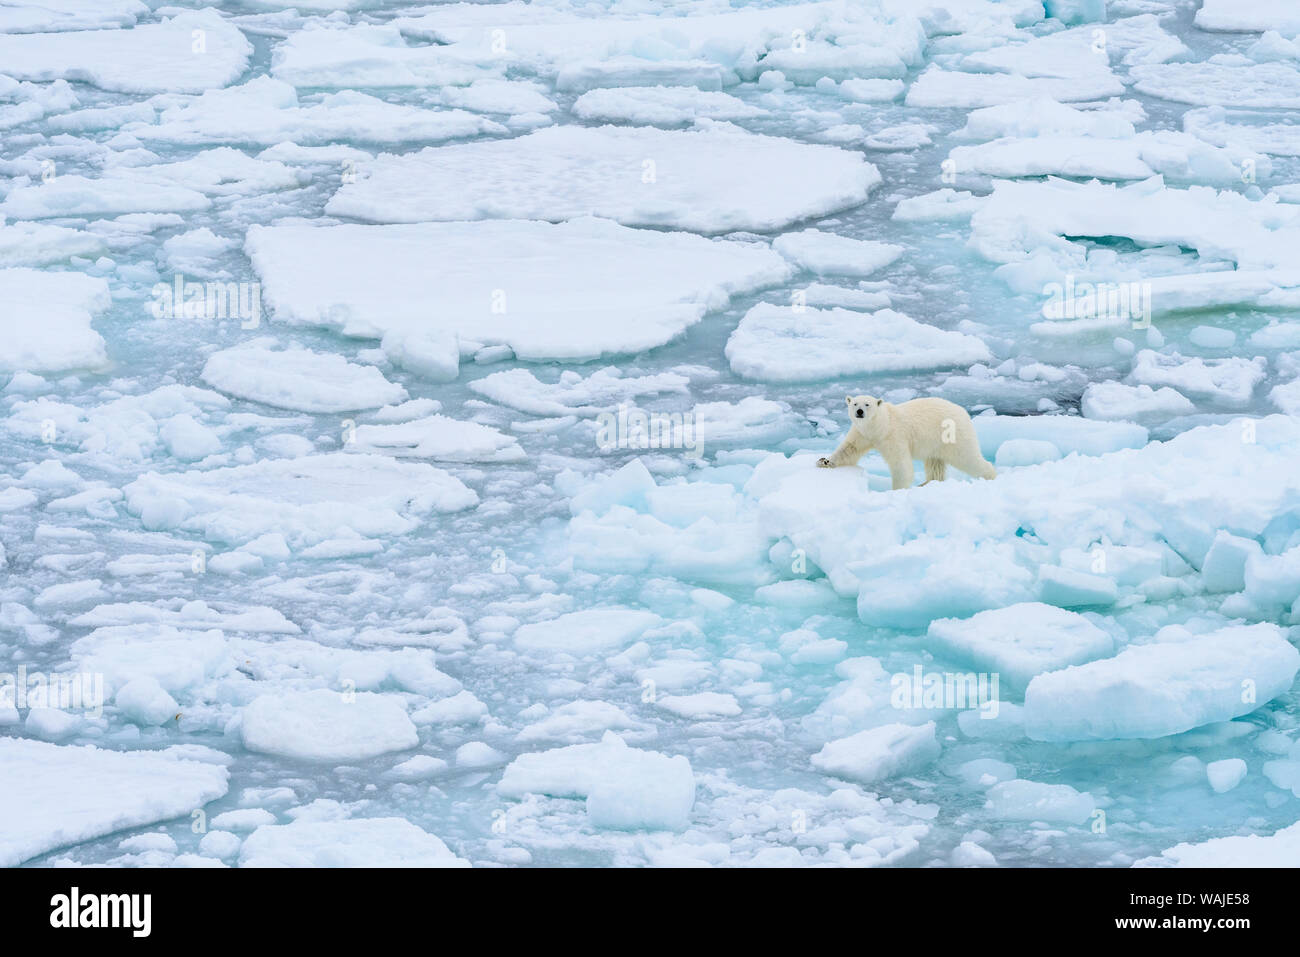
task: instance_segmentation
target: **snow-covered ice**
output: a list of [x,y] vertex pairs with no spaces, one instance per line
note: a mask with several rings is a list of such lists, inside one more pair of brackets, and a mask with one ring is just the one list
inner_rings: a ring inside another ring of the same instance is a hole
[[437,142],[484,133],[504,133],[505,128],[491,119],[457,109],[429,109],[408,105],[391,103],[360,91],[346,90],[325,95],[304,105],[293,85],[263,75],[235,88],[207,90],[194,98],[165,100],[154,122],[129,126],[120,136],[158,145],[185,146],[226,143],[272,147],[287,141],[305,147],[332,145],[340,140],[387,145]]
[[350,432],[349,447],[360,451],[389,453],[393,455],[432,459],[447,462],[519,462],[527,456],[514,438],[488,425],[457,420],[440,414],[405,422],[389,424],[363,424]]
[[91,746],[64,746],[6,737],[0,744],[0,757],[10,777],[4,795],[5,812],[0,829],[0,863],[9,868],[60,847],[87,841],[127,828],[139,827],[191,814],[191,810],[226,794],[229,774],[224,766],[156,752],[111,751]]
[[1025,695],[1025,720],[1028,736],[1041,740],[1079,740],[1166,736],[1246,714],[1290,688],[1300,667],[1300,654],[1274,625],[1262,623],[1219,629],[1204,635],[1182,636],[1126,648],[1116,656],[1041,674],[1030,682]]
[[[566,90],[662,83],[670,77],[690,77],[698,84],[730,84],[739,79],[755,80],[763,70],[780,70],[811,84],[823,75],[841,71],[846,75],[900,76],[920,59],[925,36],[922,24],[906,10],[883,12],[871,6],[836,0],[763,8],[744,8],[682,16],[669,8],[655,15],[603,19],[514,1],[493,9],[461,3],[395,20],[402,34],[444,44],[444,54],[459,61],[530,72]],[[796,49],[796,36],[806,41]]]
[[926,637],[957,658],[998,674],[1013,687],[1023,690],[1035,675],[1112,655],[1114,648],[1113,638],[1081,614],[1040,603],[1031,602],[982,611],[968,619],[942,619],[931,622]]
[[816,381],[853,375],[865,376],[898,371],[959,367],[992,358],[981,339],[918,322],[894,310],[860,313],[842,309],[825,310],[802,307],[759,304],[746,313],[728,341],[725,352],[733,371],[744,378],[774,382]]
[[376,368],[351,364],[336,354],[323,354],[303,349],[276,350],[260,344],[250,344],[237,348],[224,350],[209,357],[202,372],[203,381],[226,394],[272,406],[306,412],[338,412],[375,408],[404,401],[406,390],[387,380]]
[[525,625],[515,631],[513,641],[518,648],[532,652],[580,654],[592,654],[618,649],[632,641],[649,627],[659,622],[659,617],[650,612],[621,609],[590,609],[563,615],[553,620]]
[[243,33],[210,8],[183,12],[155,24],[141,24],[132,29],[77,30],[49,33],[0,34],[0,59],[6,76],[23,80],[77,80],[107,90],[131,93],[197,93],[233,82],[246,70],[253,48]]
[[402,818],[389,817],[330,821],[297,820],[285,825],[269,824],[258,828],[239,847],[239,864],[245,867],[469,867],[469,862],[456,856],[442,840]]
[[330,24],[318,23],[290,35],[274,50],[271,74],[276,78],[303,88],[434,87],[465,85],[480,77],[490,77],[496,72],[447,54],[436,45],[408,45],[397,28],[391,25],[363,25],[342,29]]
[[585,120],[667,126],[690,124],[699,119],[737,120],[766,115],[762,108],[748,104],[732,95],[718,91],[701,90],[694,87],[660,87],[604,88],[590,90],[577,98],[572,108],[574,115]]
[[50,373],[104,366],[107,360],[104,338],[92,327],[93,315],[108,308],[111,298],[108,285],[103,279],[79,273],[40,272],[29,267],[0,269],[0,297],[4,300],[3,338],[0,342],[0,372]]
[[905,253],[905,248],[893,244],[849,239],[815,229],[809,229],[795,233],[788,233],[774,240],[773,248],[796,264],[818,275],[865,277],[889,265]]
[[1253,834],[1214,838],[1200,843],[1184,842],[1163,851],[1159,857],[1149,857],[1138,861],[1134,866],[1149,867],[1261,867],[1278,868],[1294,866],[1296,856],[1300,851],[1300,823],[1267,835]]
[[1257,31],[1274,30],[1300,33],[1300,15],[1284,0],[1248,0],[1244,2],[1231,2],[1227,0],[1204,0],[1195,17],[1196,26],[1207,31]]
[[17,0],[6,4],[0,15],[0,33],[37,33],[133,26],[150,9],[140,0],[30,0]]
[[846,738],[829,742],[812,758],[813,765],[828,774],[869,784],[879,783],[891,776],[919,769],[938,756],[940,748],[935,738],[935,728],[933,722],[918,726],[903,724],[885,725],[867,730]]
[[[610,354],[635,352],[665,344],[736,294],[782,282],[791,271],[782,257],[765,248],[674,233],[635,231],[605,220],[585,218],[555,225],[521,220],[380,226],[298,226],[256,227],[249,232],[247,249],[279,321],[325,326],[349,335],[388,339],[419,334],[422,349],[440,350],[452,370],[465,342],[507,345],[519,359],[590,359]],[[612,319],[605,306],[608,297],[635,289],[639,292],[629,308]]]
[[401,463],[380,455],[337,453],[291,459],[267,460],[245,466],[178,474],[146,473],[124,488],[126,508],[148,529],[183,528],[213,541],[243,545],[265,534],[280,535],[293,545],[312,545],[350,531],[365,535],[405,533],[417,527],[421,518],[432,513],[451,512],[473,507],[478,496],[452,474],[422,463]]
[[389,752],[409,749],[419,743],[416,728],[399,702],[385,696],[368,693],[350,695],[319,689],[290,695],[282,694],[264,695],[249,703],[242,711],[240,729],[244,745],[250,750],[306,761],[341,763],[360,760]]
[[683,756],[671,756],[630,747],[615,733],[609,730],[598,743],[577,745],[521,755],[507,767],[496,789],[502,796],[511,797],[539,794],[555,798],[586,799],[586,814],[594,826],[624,829],[681,830],[687,826],[696,795],[696,785],[689,762]]
[[1025,780],[999,782],[989,789],[987,807],[995,819],[1018,821],[1043,821],[1051,823],[1080,825],[1088,821],[1096,808],[1091,794],[1078,792],[1068,785],[1055,785]]
[[438,147],[412,154],[383,156],[365,167],[355,183],[345,185],[327,204],[329,214],[382,223],[506,218],[559,221],[592,215],[636,226],[665,226],[713,234],[736,230],[769,230],[858,205],[881,180],[876,167],[857,154],[831,146],[801,144],[787,139],[756,135],[727,123],[686,131],[645,128],[555,126],[515,139]]

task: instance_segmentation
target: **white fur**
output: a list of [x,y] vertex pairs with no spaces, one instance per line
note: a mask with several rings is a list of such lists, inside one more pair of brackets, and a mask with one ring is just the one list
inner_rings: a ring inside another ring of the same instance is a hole
[[925,462],[926,482],[944,480],[948,464],[972,476],[988,479],[995,478],[996,470],[981,454],[974,426],[967,412],[958,405],[940,398],[921,398],[895,405],[868,395],[846,396],[851,426],[844,440],[830,457],[818,459],[818,466],[829,468],[855,464],[872,449],[879,451],[890,469],[894,489],[909,488],[913,485],[915,459]]

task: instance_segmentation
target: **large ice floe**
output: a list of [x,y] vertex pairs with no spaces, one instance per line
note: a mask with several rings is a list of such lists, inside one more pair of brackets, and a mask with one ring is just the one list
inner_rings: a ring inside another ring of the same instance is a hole
[[[667,343],[734,295],[782,282],[792,271],[783,258],[762,246],[704,239],[683,233],[637,231],[603,220],[584,218],[554,225],[527,220],[427,224],[257,227],[249,231],[247,249],[279,321],[330,327],[347,335],[379,338],[398,364],[437,365],[454,371],[465,343],[507,346],[521,359],[592,359],[604,355],[635,352]],[[606,304],[610,296],[636,291],[628,309],[611,316]]]
[[208,90],[196,97],[157,102],[153,115],[140,115],[140,125],[127,126],[121,136],[149,143],[177,146],[225,143],[272,146],[286,142],[308,147],[330,145],[342,140],[386,145],[437,142],[484,133],[503,133],[506,129],[490,118],[455,109],[432,109],[388,102],[352,89],[326,94],[305,105],[292,85],[263,75],[240,86]]
[[860,155],[831,146],[801,144],[782,138],[758,136],[730,126],[715,125],[692,131],[664,131],[651,128],[553,127],[517,139],[456,145],[400,156],[384,156],[369,166],[355,184],[345,185],[327,205],[328,213],[373,222],[403,223],[442,220],[470,220],[491,217],[557,221],[588,215],[600,216],[633,226],[669,226],[701,232],[778,229],[802,218],[827,214],[862,203],[880,179],[877,169]]
[[234,82],[247,68],[253,47],[244,34],[212,9],[181,13],[154,24],[141,24],[131,30],[66,30],[49,33],[0,33],[0,62],[4,62],[4,75],[14,79],[39,81],[61,79],[80,81],[107,90],[131,93],[197,93]]
[[107,308],[110,302],[109,287],[103,279],[78,273],[41,272],[29,267],[0,269],[0,294],[6,303],[0,354],[0,371],[38,373],[57,372],[103,366],[107,360],[104,339],[92,326],[94,314]]
[[89,746],[66,746],[9,737],[0,746],[5,768],[12,774],[4,799],[8,812],[0,829],[0,860],[6,868],[57,848],[101,837],[123,829],[143,827],[183,815],[227,793],[229,772],[223,765],[187,759],[182,749],[178,752],[126,753]]
[[837,0],[753,9],[703,10],[701,15],[672,15],[671,6],[656,15],[592,17],[570,11],[539,9],[516,0],[491,10],[472,3],[454,3],[433,11],[396,19],[396,27],[408,36],[441,42],[447,59],[530,72],[549,80],[561,91],[660,83],[671,78],[686,78],[690,84],[708,88],[756,79],[763,70],[787,73],[796,81],[812,84],[822,77],[901,77],[921,60],[925,36],[921,22],[906,13],[884,13],[879,7]]
[[[9,0],[0,4],[0,763],[0,864],[134,866],[1172,866],[1293,864],[1300,840],[1300,126],[1300,17],[1284,0],[1068,2],[1061,0],[631,0],[419,3],[402,0],[245,0],[187,10],[129,0]],[[846,395],[898,402],[938,395],[965,408],[995,476],[898,488],[877,452],[846,468],[817,468],[847,430]]]

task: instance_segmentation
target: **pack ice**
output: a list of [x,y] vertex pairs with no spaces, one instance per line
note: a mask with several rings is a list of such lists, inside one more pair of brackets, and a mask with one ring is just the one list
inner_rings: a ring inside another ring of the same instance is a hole
[[[1140,866],[1290,864],[1295,855],[1300,766],[1295,690],[1300,594],[1300,138],[1286,111],[1300,101],[1300,21],[1285,1],[953,0],[407,2],[253,0],[188,10],[127,0],[0,1],[0,667],[1,863],[61,866]],[[878,453],[849,468],[816,468],[846,432],[844,396],[865,393],[896,403],[938,395],[966,409],[994,480],[948,479],[897,491]],[[156,308],[179,284],[204,294],[178,313]],[[217,308],[255,299],[253,316]]]

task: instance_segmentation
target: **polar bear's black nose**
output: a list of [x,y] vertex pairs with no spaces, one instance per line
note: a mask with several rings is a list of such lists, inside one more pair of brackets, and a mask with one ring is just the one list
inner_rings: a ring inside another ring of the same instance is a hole
[[865,410],[860,408],[856,410],[856,416],[860,418],[865,416]]

